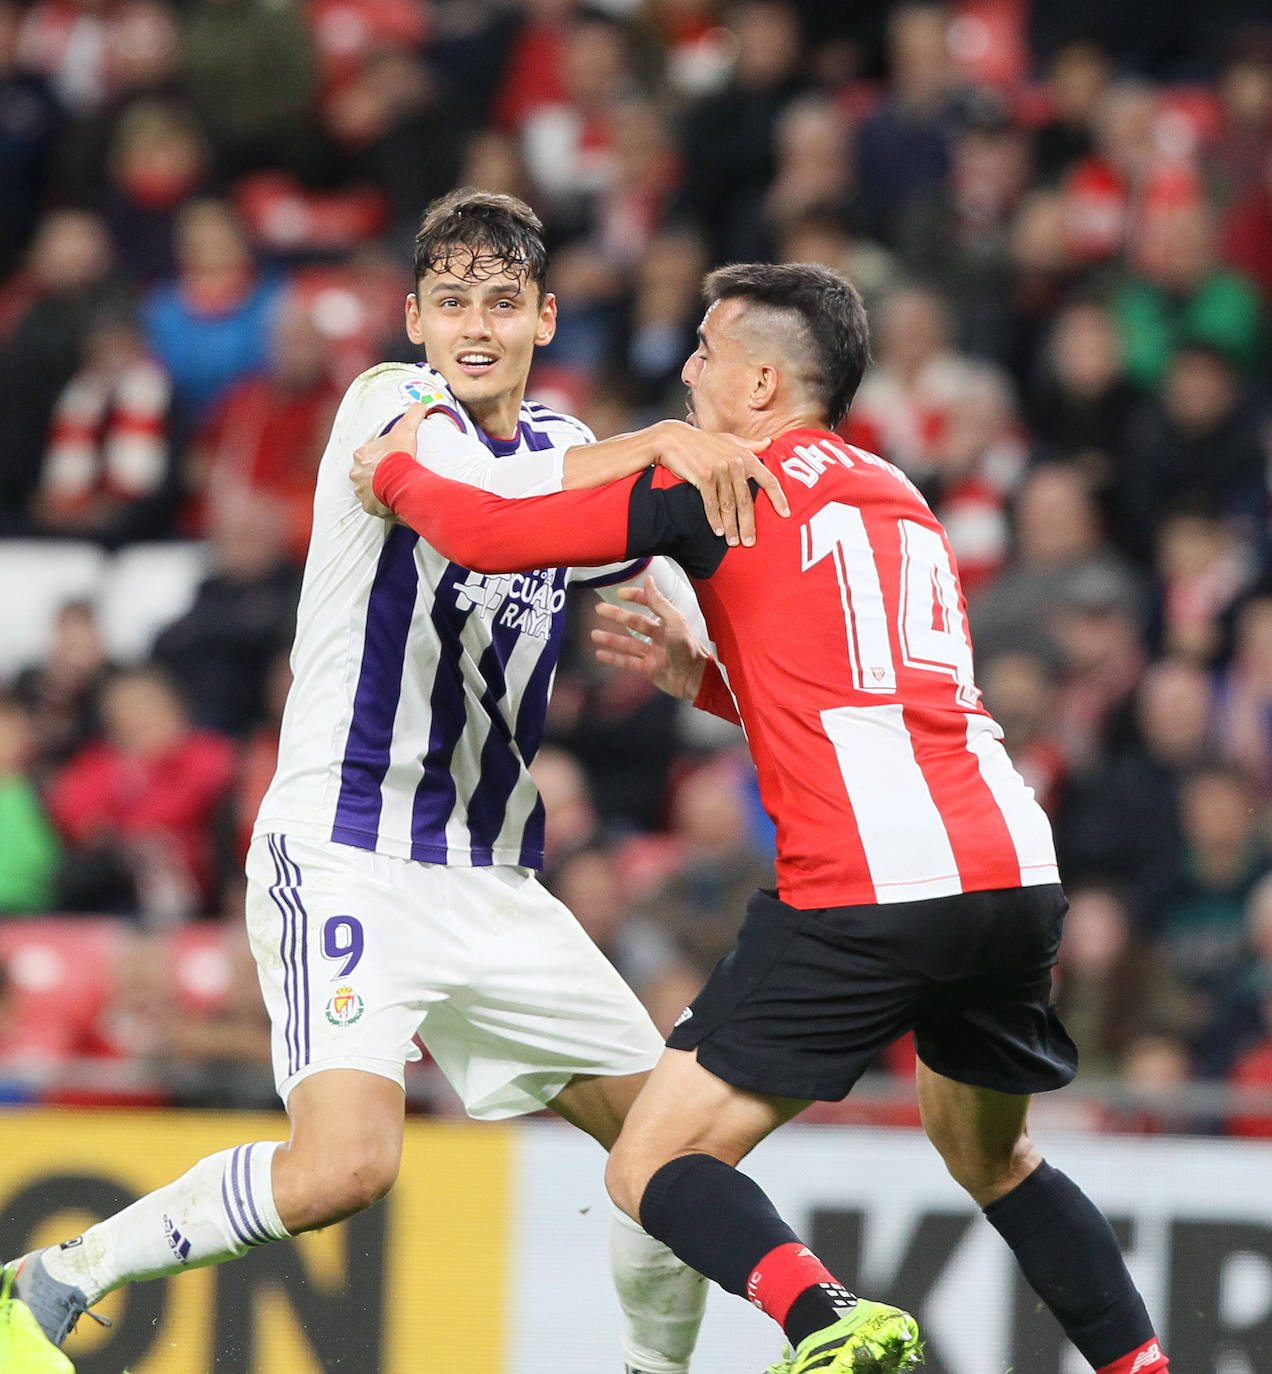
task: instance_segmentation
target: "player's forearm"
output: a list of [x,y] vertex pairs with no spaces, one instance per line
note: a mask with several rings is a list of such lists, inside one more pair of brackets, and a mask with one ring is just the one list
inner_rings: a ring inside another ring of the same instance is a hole
[[659,424],[646,429],[616,436],[590,444],[576,445],[565,452],[562,473],[562,490],[577,490],[597,487],[638,473],[655,462],[660,455]]
[[378,499],[447,558],[479,573],[508,572],[563,565],[595,565],[627,558],[627,517],[629,488],[627,484],[509,500],[439,476],[418,464],[410,453],[398,452],[384,457],[376,471],[373,490]]

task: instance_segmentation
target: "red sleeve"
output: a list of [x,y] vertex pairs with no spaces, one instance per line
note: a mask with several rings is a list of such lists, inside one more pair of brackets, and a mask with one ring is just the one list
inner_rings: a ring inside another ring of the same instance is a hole
[[692,704],[697,708],[736,724],[741,724],[734,699],[726,684],[716,661],[712,658],[706,665],[701,686]]
[[511,572],[558,566],[592,566],[627,558],[629,503],[636,476],[596,488],[513,499],[499,497],[475,487],[442,477],[419,464],[408,452],[387,454],[378,466],[373,485],[376,497],[445,557],[478,573]]

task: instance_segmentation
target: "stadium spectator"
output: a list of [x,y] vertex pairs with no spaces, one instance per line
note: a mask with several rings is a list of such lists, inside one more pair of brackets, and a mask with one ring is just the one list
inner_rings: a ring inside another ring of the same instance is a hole
[[[1157,530],[1155,564],[1158,583],[1155,596],[1161,653],[1209,664],[1216,662],[1223,656],[1232,606],[1258,576],[1259,563],[1251,532],[1203,510],[1183,510],[1165,517]],[[1251,755],[1256,772],[1260,766]]]
[[1194,339],[1181,346],[1171,362],[1160,397],[1145,400],[1130,416],[1114,474],[1112,504],[1124,547],[1145,562],[1151,556],[1153,535],[1169,511],[1189,503],[1244,525],[1250,536],[1263,539],[1268,505],[1266,405],[1244,385],[1240,375],[1226,355],[1210,343]]
[[1272,721],[1268,718],[1272,705],[1272,593],[1262,584],[1236,610],[1231,657],[1216,677],[1215,733],[1218,750],[1234,766],[1242,769],[1264,796],[1272,785]]
[[299,168],[312,156],[317,120],[318,78],[316,47],[299,5],[291,0],[269,5],[261,0],[197,0],[185,10],[183,83],[200,112],[214,144],[219,168],[229,179],[261,167]]
[[302,564],[310,533],[315,475],[341,395],[341,386],[332,374],[331,345],[314,320],[322,305],[288,292],[271,322],[268,356],[263,370],[235,384],[213,409],[192,442],[188,460],[188,485],[192,502],[185,521],[193,533],[206,536],[211,532],[219,505],[249,497],[263,502],[279,517],[289,558]]
[[96,312],[106,313],[125,307],[128,294],[116,275],[114,257],[107,228],[99,216],[81,210],[58,210],[48,213],[39,224],[27,260],[27,271],[10,284],[13,296],[9,303],[17,318],[0,338],[0,431],[6,439],[0,449],[0,534],[24,533],[27,502],[36,483],[51,416],[58,396],[79,367],[84,324]]
[[550,868],[576,849],[596,841],[600,830],[597,809],[591,793],[588,776],[574,755],[566,749],[547,744],[538,751],[530,767],[530,772],[544,806],[545,818],[544,850],[546,867]]
[[1148,930],[1178,977],[1206,996],[1213,997],[1230,981],[1241,959],[1244,911],[1255,884],[1272,866],[1266,835],[1266,808],[1244,774],[1232,768],[1209,764],[1185,777],[1179,792],[1180,846],[1173,859],[1137,894]]
[[992,581],[1008,561],[1010,547],[1009,500],[1022,477],[1027,455],[1009,377],[993,364],[984,362],[971,365],[963,382],[946,406],[943,427],[932,448],[933,472],[923,485],[930,504],[944,527],[958,563],[963,589],[971,597]]
[[1042,651],[1005,650],[982,661],[978,673],[986,707],[1003,729],[1003,742],[1014,765],[1054,823],[1060,815],[1069,766],[1065,752],[1054,736],[1054,665]]
[[180,497],[179,448],[182,435],[169,376],[150,354],[136,318],[131,314],[98,317],[83,331],[83,364],[60,393],[54,407],[29,521],[31,534],[89,539],[111,550],[130,543],[161,538],[170,533]]
[[1076,880],[1098,874],[1119,877],[1136,905],[1136,920],[1142,923],[1145,915],[1137,899],[1175,862],[1182,842],[1178,795],[1185,777],[1211,760],[1213,693],[1209,672],[1195,661],[1162,659],[1148,666],[1137,686],[1132,731],[1083,773],[1072,778],[1058,832],[1062,862]]
[[611,366],[630,379],[631,399],[643,422],[650,422],[677,411],[684,395],[679,373],[687,345],[691,345],[696,331],[696,290],[706,265],[706,249],[700,235],[686,226],[664,229],[646,245],[635,271],[632,295],[625,311],[621,335]]
[[793,225],[812,213],[820,213],[844,223],[858,219],[852,127],[843,106],[822,94],[809,94],[792,101],[779,115],[775,129],[775,170],[765,201],[763,227],[757,227],[755,247],[770,257]]
[[1108,543],[1089,477],[1075,464],[1045,464],[1026,473],[1016,493],[1013,508],[1014,547],[1008,566],[969,604],[969,615],[980,654],[987,657],[1023,646],[1055,651],[1055,617],[1074,587],[1100,588],[1129,608],[1136,604],[1138,584],[1134,573]]
[[175,234],[176,276],[155,288],[146,300],[143,316],[150,345],[171,376],[178,400],[187,408],[193,422],[201,420],[232,385],[265,366],[270,326],[279,302],[282,283],[274,273],[259,271],[243,226],[228,202],[217,200],[188,201],[177,220]]
[[176,267],[175,230],[181,207],[190,199],[206,191],[211,170],[210,151],[205,136],[187,108],[178,102],[149,98],[134,101],[121,112],[104,155],[106,182],[96,197],[112,235],[121,268],[135,285],[145,289],[172,275]]
[[954,323],[945,296],[928,288],[905,285],[884,298],[873,336],[874,361],[845,423],[847,439],[894,462],[921,486],[933,473],[936,445],[948,422],[948,408],[966,381],[973,362],[956,350],[953,338]]
[[1092,567],[1073,579],[1059,594],[1049,625],[1058,654],[1055,717],[1056,734],[1075,770],[1089,768],[1114,741],[1148,659],[1142,634],[1140,598],[1117,573]]
[[190,610],[158,636],[152,653],[182,688],[195,726],[242,738],[263,722],[269,669],[280,649],[290,645],[301,581],[297,566],[287,558],[288,525],[278,504],[262,494],[243,490],[229,493],[214,505],[211,526],[212,573],[200,586]]
[[1148,1029],[1172,1028],[1180,1034],[1189,1034],[1197,1018],[1196,1000],[1168,968],[1157,951],[1138,937],[1135,923],[1123,893],[1114,885],[1092,881],[1068,887],[1069,906],[1056,976],[1056,1002],[1080,1054],[1084,1073],[1098,1079],[1114,1079],[1127,1068],[1127,1055],[1135,1039]]
[[1232,204],[1257,186],[1272,148],[1272,27],[1266,22],[1242,27],[1233,33],[1214,85],[1222,113],[1217,131],[1207,140],[1204,156],[1208,180],[1220,205]]
[[1213,215],[1203,203],[1191,200],[1148,217],[1141,231],[1134,256],[1136,271],[1112,296],[1111,306],[1122,335],[1124,373],[1139,386],[1151,390],[1166,380],[1176,353],[1185,341],[1208,345],[1244,375],[1249,375],[1263,356],[1260,303],[1254,284],[1218,262]]
[[159,105],[183,124],[197,130],[201,126],[180,80],[181,38],[178,13],[164,0],[126,0],[120,5],[103,7],[115,11],[115,49],[110,55],[110,87],[100,107],[73,120],[58,143],[58,190],[71,203],[104,207],[111,178],[111,149],[117,146],[120,129],[138,105]]
[[679,980],[684,971],[683,960],[657,912],[654,917],[634,911],[618,850],[593,840],[570,851],[545,875],[545,885],[569,908],[584,929],[645,1004],[663,1001],[660,989],[667,978]]
[[48,798],[49,811],[71,848],[64,876],[66,905],[80,909],[112,910],[140,918],[144,925],[159,928],[206,910],[214,892],[213,818],[233,778],[234,752],[224,737],[190,728],[183,700],[166,675],[152,666],[143,666],[119,673],[102,691],[103,737],[80,750],[51,781]]
[[[1025,398],[1025,411],[1037,461],[1077,462],[1102,494],[1110,488],[1123,441],[1126,421],[1139,395],[1122,374],[1120,338],[1108,309],[1093,300],[1079,300],[1062,308],[1052,319],[1039,368],[1030,379]],[[1119,527],[1114,523],[1109,530],[1116,540]]]
[[649,920],[656,921],[702,978],[733,948],[745,903],[755,888],[773,886],[772,860],[753,846],[741,777],[746,761],[726,754],[697,768],[675,786],[671,803],[671,830],[674,858],[669,872],[644,905]]
[[[245,860],[256,816],[277,766],[282,716],[292,679],[288,649],[280,649],[266,669],[263,696],[265,717],[244,741],[231,800],[232,822],[236,863]],[[225,904],[227,912],[235,909],[228,900]]]
[[683,121],[682,145],[686,173],[680,201],[706,233],[712,259],[719,262],[745,256],[760,232],[765,193],[774,175],[776,122],[785,107],[811,84],[801,66],[801,33],[794,9],[775,0],[740,0],[728,10],[727,23],[737,45],[733,71],[725,87],[692,101]]
[[969,105],[952,140],[949,172],[941,184],[911,196],[899,216],[895,236],[902,269],[915,279],[940,283],[959,322],[958,337],[966,351],[1009,361],[1012,344],[1010,284],[1012,277],[1011,243],[1015,215],[1031,179],[1030,150],[1027,134],[1013,122],[1004,104],[996,97],[985,95]]
[[1237,1059],[1271,1037],[1272,1023],[1267,1018],[1267,998],[1272,989],[1272,874],[1263,874],[1251,889],[1245,906],[1242,959],[1213,999],[1209,1016],[1196,1035],[1196,1063],[1198,1072],[1205,1078],[1222,1078],[1228,1075]]
[[1101,97],[1113,73],[1113,64],[1106,49],[1091,39],[1080,39],[1063,44],[1052,54],[1047,64],[1045,89],[1049,104],[1049,117],[1035,133],[1034,154],[1037,179],[1043,186],[1056,186],[1074,164],[1089,156],[1093,149],[1093,120]]
[[1259,287],[1265,312],[1272,309],[1272,149],[1265,158],[1260,176],[1245,196],[1232,207],[1222,231],[1222,258],[1233,268]]
[[62,849],[31,776],[36,744],[30,713],[15,696],[0,695],[0,914],[35,914],[53,907]]
[[589,638],[593,618],[580,605],[569,610],[567,644],[552,694],[545,740],[568,751],[586,772],[589,790],[601,824],[617,832],[657,829],[664,821],[667,786],[681,741],[679,706],[638,676],[595,662]]
[[14,691],[30,712],[36,743],[35,763],[41,777],[63,764],[99,731],[98,701],[101,688],[113,672],[93,607],[87,602],[77,601],[64,604],[56,615],[50,647],[41,662],[21,672],[14,683]]
[[940,4],[901,3],[888,15],[888,94],[862,124],[858,134],[858,172],[861,186],[869,188],[866,229],[874,236],[892,242],[902,216],[917,198],[939,191],[950,171],[953,145],[962,114],[947,39],[949,12]]
[[841,272],[857,286],[870,317],[875,318],[885,298],[897,283],[897,267],[895,257],[887,248],[850,228],[847,216],[834,208],[814,207],[800,216],[789,218],[783,227],[776,246],[776,260],[782,262],[817,262]]
[[46,76],[22,67],[18,57],[18,35],[23,11],[15,0],[5,0],[0,6],[0,181],[7,189],[0,207],[0,283],[13,272],[34,231],[44,199],[53,180],[53,153],[63,117],[63,110]]

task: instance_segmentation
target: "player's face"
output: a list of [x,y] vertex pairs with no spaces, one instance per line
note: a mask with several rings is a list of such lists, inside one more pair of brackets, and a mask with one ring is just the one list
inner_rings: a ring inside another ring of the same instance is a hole
[[548,293],[540,303],[538,285],[513,271],[475,276],[464,275],[462,262],[448,264],[446,271],[426,273],[407,302],[406,321],[409,338],[424,349],[427,362],[443,375],[457,397],[486,431],[508,437],[515,429],[535,348],[550,341],[555,331],[556,299]]
[[680,377],[688,389],[688,421],[703,430],[740,432],[746,420],[746,402],[753,378],[746,351],[734,327],[745,303],[737,298],[718,301],[709,308],[698,330],[698,347],[685,363]]

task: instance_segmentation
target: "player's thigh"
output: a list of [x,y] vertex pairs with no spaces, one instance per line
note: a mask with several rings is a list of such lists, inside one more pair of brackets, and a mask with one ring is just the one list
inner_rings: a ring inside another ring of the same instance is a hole
[[616,1076],[576,1075],[548,1104],[549,1108],[563,1119],[590,1134],[607,1150],[612,1147],[638,1095],[648,1079],[649,1073]]
[[706,1153],[734,1166],[766,1135],[807,1106],[807,1100],[757,1094],[734,1087],[700,1065],[695,1051],[666,1050],[632,1107],[611,1156],[607,1177],[613,1199],[630,1215],[637,1216],[641,1196],[651,1176],[666,1162],[689,1153]]
[[1025,1133],[1031,1097],[962,1083],[939,1074],[919,1060],[916,1069],[916,1083],[923,1127],[953,1176],[982,1207],[1009,1191],[1035,1168],[1042,1158]]
[[402,1088],[405,1061],[419,1056],[411,1041],[428,1005],[447,996],[449,985],[464,979],[457,952],[447,944],[445,917],[426,893],[411,891],[403,876],[407,862],[343,846],[265,834],[254,839],[248,855],[247,927],[272,1028],[272,1049],[276,1082],[285,1104],[296,1086],[311,1074],[334,1069],[355,1069],[385,1077]]

